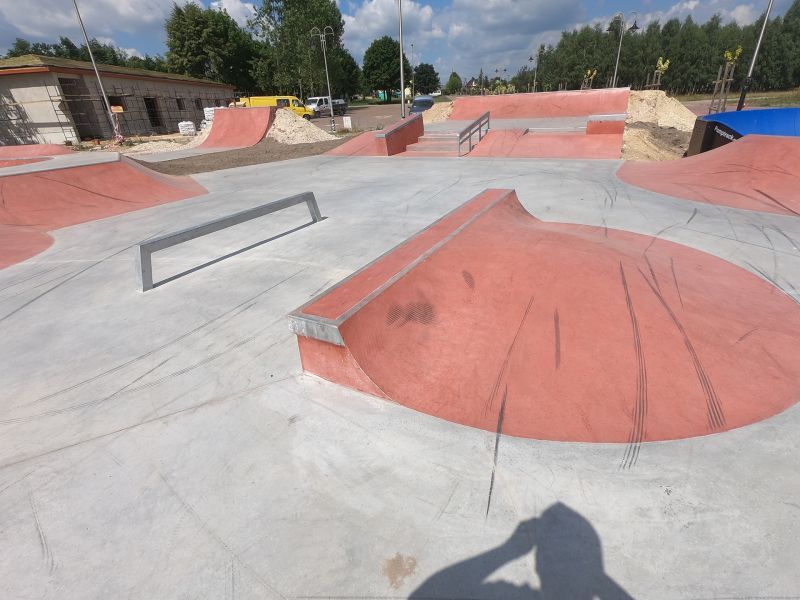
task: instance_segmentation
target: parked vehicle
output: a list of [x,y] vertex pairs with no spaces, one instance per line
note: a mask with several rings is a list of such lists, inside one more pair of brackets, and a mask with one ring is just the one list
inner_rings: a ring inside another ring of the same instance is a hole
[[420,113],[425,111],[431,108],[434,104],[434,97],[427,95],[416,96],[413,101],[409,113]]
[[295,96],[252,96],[250,97],[241,97],[238,102],[234,103],[235,106],[256,107],[273,106],[277,108],[287,108],[296,114],[308,120],[314,115],[314,111],[308,108]]
[[[323,96],[321,97],[311,97],[306,100],[305,106],[313,111],[315,117],[325,116],[326,114],[330,115],[330,109],[327,96]],[[347,103],[341,99],[333,99],[332,102],[334,114],[345,114],[348,108]]]

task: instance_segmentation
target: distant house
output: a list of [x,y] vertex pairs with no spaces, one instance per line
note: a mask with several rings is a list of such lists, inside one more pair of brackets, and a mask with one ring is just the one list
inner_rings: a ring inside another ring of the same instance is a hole
[[[35,55],[27,55],[0,60],[0,145],[30,143],[75,143],[81,140],[111,138],[113,133],[95,74],[89,62]],[[175,74],[98,64],[104,88],[117,117],[122,135],[143,135],[176,132],[180,121],[192,121],[197,124],[204,119],[203,107],[225,106],[235,98],[233,86]]]

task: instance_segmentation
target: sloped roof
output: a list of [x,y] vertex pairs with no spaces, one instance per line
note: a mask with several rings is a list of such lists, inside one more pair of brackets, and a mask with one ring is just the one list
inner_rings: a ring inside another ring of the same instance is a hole
[[[55,70],[62,69],[93,70],[91,62],[31,54],[0,60],[0,75],[12,73],[16,69],[43,67]],[[119,66],[102,64],[98,63],[97,67],[100,72],[111,75],[116,74],[134,77],[174,80],[180,82],[226,87],[233,88],[233,86],[212,81],[178,74]]]

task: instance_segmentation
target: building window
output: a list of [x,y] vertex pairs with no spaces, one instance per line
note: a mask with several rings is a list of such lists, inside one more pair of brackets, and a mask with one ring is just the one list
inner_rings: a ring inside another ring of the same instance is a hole
[[123,96],[107,96],[108,101],[111,106],[120,106],[123,110],[126,108]]
[[183,98],[176,98],[177,108],[180,111],[185,111],[186,107],[185,102]]
[[218,98],[214,100],[215,107],[219,107],[220,105],[220,101]]
[[195,98],[195,106],[197,110],[202,110],[203,108],[202,100],[199,98]]

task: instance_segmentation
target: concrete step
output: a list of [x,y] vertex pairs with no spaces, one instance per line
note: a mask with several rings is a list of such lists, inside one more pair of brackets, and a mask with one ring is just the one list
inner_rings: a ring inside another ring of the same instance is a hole
[[407,150],[431,152],[441,151],[444,152],[456,152],[456,142],[452,140],[442,142],[433,142],[429,141],[416,143],[408,146]]

